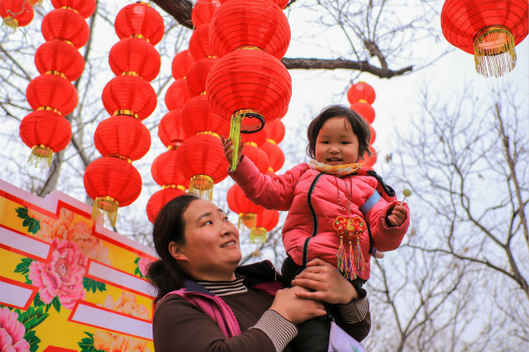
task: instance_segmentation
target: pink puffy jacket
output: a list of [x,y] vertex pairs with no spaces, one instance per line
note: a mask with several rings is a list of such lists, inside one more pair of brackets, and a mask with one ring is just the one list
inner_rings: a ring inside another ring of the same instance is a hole
[[[365,170],[360,170],[359,175],[340,177],[322,173],[305,163],[296,166],[282,175],[263,175],[248,157],[243,157],[236,170],[230,174],[241,187],[249,199],[258,204],[270,209],[289,211],[282,230],[283,240],[286,251],[296,264],[302,265],[314,258],[319,258],[336,266],[337,262],[336,254],[339,247],[339,239],[332,227],[333,220],[340,215],[348,215],[347,211],[364,217],[369,224],[372,233],[373,245],[377,250],[386,251],[396,249],[400,244],[409,226],[409,215],[401,226],[387,226],[385,219],[387,213],[398,201],[384,192],[377,192],[378,180],[374,177],[365,175]],[[358,274],[361,279],[368,280],[370,272],[370,243],[369,234],[366,230],[360,237],[364,270]]]

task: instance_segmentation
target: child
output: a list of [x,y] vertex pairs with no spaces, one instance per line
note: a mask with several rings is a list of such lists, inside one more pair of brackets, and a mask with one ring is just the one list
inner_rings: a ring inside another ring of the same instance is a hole
[[[360,299],[366,295],[361,286],[370,276],[370,257],[374,248],[384,251],[396,249],[400,244],[409,224],[408,208],[406,204],[397,201],[393,189],[383,183],[382,179],[372,170],[362,169],[357,160],[368,151],[370,136],[369,128],[366,122],[352,110],[336,104],[325,109],[310,123],[307,134],[309,143],[307,150],[313,160],[296,166],[282,175],[266,175],[261,173],[248,158],[241,156],[236,170],[230,174],[252,201],[267,208],[289,211],[282,231],[283,241],[288,256],[283,265],[282,273],[290,282],[313,258],[320,258],[338,267],[341,273],[352,282]],[[327,351],[329,322],[320,320],[308,321],[301,326],[294,347],[299,351]],[[230,163],[233,147],[230,140],[224,142],[226,157]]]

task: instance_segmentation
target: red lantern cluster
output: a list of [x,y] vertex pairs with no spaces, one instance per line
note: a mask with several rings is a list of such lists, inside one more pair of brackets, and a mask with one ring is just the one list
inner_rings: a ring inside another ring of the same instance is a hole
[[347,92],[347,98],[350,104],[350,108],[363,118],[368,123],[370,131],[369,151],[370,155],[366,153],[363,157],[362,162],[365,167],[371,168],[376,162],[377,158],[377,154],[372,145],[376,138],[376,134],[372,124],[375,118],[375,111],[371,105],[374,101],[376,97],[374,89],[367,83],[362,81],[352,85]]
[[155,110],[157,99],[156,94],[150,83],[159,73],[161,61],[160,56],[154,47],[161,39],[163,32],[163,21],[158,12],[145,3],[138,2],[126,6],[118,12],[115,22],[115,29],[120,41],[113,46],[109,55],[109,64],[116,77],[107,83],[102,94],[103,105],[111,116],[97,125],[94,137],[95,145],[102,157],[92,162],[87,168],[84,175],[84,183],[87,193],[94,201],[94,217],[102,210],[108,213],[112,223],[115,224],[118,207],[126,206],[135,201],[141,192],[142,183],[140,174],[132,164],[132,161],[140,159],[148,152],[151,142],[149,130],[140,122]]
[[266,139],[265,143],[261,147],[268,157],[270,165],[270,169],[269,171],[274,173],[281,169],[285,161],[285,157],[283,152],[281,148],[279,147],[279,143],[283,140],[285,133],[285,129],[284,125],[282,121],[278,119],[269,124],[265,127]]
[[38,1],[32,0],[33,1],[23,0],[0,0],[0,17],[3,17],[4,24],[15,29],[18,27],[22,27],[27,25],[33,20],[34,14],[33,5]]
[[53,153],[63,150],[69,143],[72,135],[71,126],[66,116],[72,113],[76,106],[78,101],[77,91],[71,82],[80,78],[84,68],[84,59],[77,49],[88,43],[89,29],[85,19],[94,13],[96,6],[96,0],[80,1],[56,0],[52,2],[55,8],[44,17],[42,23],[42,32],[46,42],[39,47],[35,54],[35,65],[41,75],[30,81],[26,91],[27,100],[34,111],[22,119],[19,131],[21,138],[26,145],[32,149],[31,157],[36,157],[37,162],[41,160],[47,160],[49,165],[52,159]]

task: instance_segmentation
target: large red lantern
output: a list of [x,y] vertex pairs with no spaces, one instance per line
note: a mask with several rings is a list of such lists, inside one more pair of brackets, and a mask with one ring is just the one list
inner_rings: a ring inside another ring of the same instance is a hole
[[265,126],[265,130],[267,138],[272,140],[277,144],[279,144],[283,139],[285,135],[285,127],[283,123],[280,119],[276,119],[271,122]]
[[186,79],[181,78],[176,80],[171,84],[167,90],[165,97],[165,103],[168,109],[168,110],[172,110],[181,109],[191,96],[188,87]]
[[178,187],[186,189],[189,185],[189,179],[185,177],[182,167],[179,163],[178,151],[174,149],[170,149],[159,155],[154,161],[151,167],[151,174],[156,183],[162,186],[169,186]]
[[124,74],[134,75],[137,74],[147,81],[151,81],[159,74],[161,63],[161,59],[160,55],[153,45],[143,39],[133,38],[127,38],[121,40],[113,46],[109,54],[109,63],[114,74],[118,76]]
[[152,45],[156,45],[161,40],[164,33],[164,27],[163,20],[160,14],[146,3],[144,2],[139,2],[125,6],[118,14],[115,20],[115,30],[117,35],[121,39],[132,37],[138,37],[147,39]]
[[172,75],[175,80],[177,80],[181,78],[185,79],[194,61],[193,57],[188,50],[183,50],[175,55],[172,61]]
[[149,199],[146,208],[147,215],[150,222],[154,223],[159,212],[168,202],[175,198],[185,194],[185,189],[179,188],[166,187],[161,189],[153,194]]
[[250,230],[250,242],[259,242],[263,243],[266,241],[267,233],[273,230],[277,225],[279,221],[279,211],[263,208],[257,213],[257,218],[256,222],[255,227]]
[[43,19],[41,27],[42,33],[46,41],[57,39],[69,42],[73,44],[77,49],[83,46],[87,43],[89,36],[89,28],[86,22],[80,14],[71,9],[64,8],[60,8],[52,11],[46,15]]
[[271,168],[272,168],[273,172],[276,172],[281,169],[285,161],[285,156],[281,149],[272,139],[268,139],[261,147],[263,151],[267,154]]
[[96,0],[52,0],[52,5],[53,3],[54,8],[58,8],[67,7],[72,8],[78,12],[83,18],[87,18],[91,16],[95,12],[96,8]]
[[375,111],[370,104],[363,102],[359,101],[350,105],[350,108],[359,115],[369,124],[373,123],[375,118]]
[[35,64],[37,69],[41,74],[50,73],[59,73],[66,76],[67,80],[72,81],[78,80],[83,71],[85,62],[82,56],[75,47],[61,40],[52,40],[40,45],[35,54]]
[[376,95],[375,91],[370,85],[365,82],[361,81],[352,85],[349,89],[347,93],[347,98],[350,104],[353,104],[359,101],[366,103],[371,104],[375,101]]
[[528,35],[528,0],[487,1],[445,0],[441,15],[441,25],[443,33],[448,42],[466,52],[474,55],[476,71],[486,76],[493,76],[498,77],[514,68],[516,60],[515,46]]
[[256,47],[263,50],[279,59],[283,57],[288,47],[291,35],[288,20],[279,7],[275,6],[271,6],[271,0],[255,0],[251,1],[243,0],[230,0],[222,5],[216,12],[211,24],[212,25],[210,41],[211,49],[219,58],[237,49],[247,46]]
[[126,75],[124,76],[118,76],[109,81],[105,87],[102,94],[103,105],[109,114],[114,115],[126,115],[133,116],[141,120],[147,118],[155,109],[157,102],[157,97],[155,92],[151,85],[141,77]]
[[184,131],[187,136],[192,136],[200,132],[204,132],[209,131],[225,137],[229,131],[229,127],[227,121],[221,118],[217,115],[211,112],[209,106],[207,96],[203,95],[197,95],[199,96],[192,97],[184,106],[181,112],[183,121],[183,125]]
[[202,25],[210,23],[216,11],[220,6],[220,2],[217,0],[197,0],[192,10],[192,21],[194,28],[198,28]]
[[190,191],[197,194],[201,197],[205,197],[212,198],[212,193],[213,185],[221,181],[227,177],[228,168],[228,164],[224,155],[224,149],[219,137],[207,132],[201,133],[186,139],[177,150],[179,154],[179,160],[178,164],[183,168],[184,175],[190,180]]
[[10,27],[16,28],[28,25],[32,20],[34,16],[33,6],[26,0],[2,0],[0,3],[0,15],[3,19],[5,24]]
[[158,135],[160,139],[165,146],[169,148],[175,148],[181,145],[181,144],[186,137],[184,130],[184,126],[182,114],[181,110],[171,110],[162,118],[158,127]]
[[212,58],[215,56],[213,51],[210,46],[210,24],[204,24],[194,30],[189,41],[189,50],[194,60],[199,60],[205,58]]
[[78,100],[77,92],[75,88],[67,79],[55,74],[46,74],[37,77],[30,81],[26,89],[26,98],[33,110],[41,109],[52,110],[59,113],[64,116],[68,115],[73,112],[77,104]]

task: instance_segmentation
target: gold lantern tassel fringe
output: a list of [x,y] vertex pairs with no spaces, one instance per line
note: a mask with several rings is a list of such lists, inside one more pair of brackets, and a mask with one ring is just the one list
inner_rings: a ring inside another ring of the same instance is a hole
[[240,230],[241,221],[247,228],[251,229],[255,227],[256,225],[257,218],[257,214],[253,213],[240,213],[238,219],[238,229]]
[[488,26],[481,30],[476,36],[474,40],[474,54],[476,71],[485,76],[501,77],[503,73],[511,71],[515,67],[516,59],[514,37],[510,31],[505,27],[501,26]]
[[236,170],[238,162],[239,155],[240,136],[241,124],[243,115],[243,111],[238,111],[232,115],[230,125],[230,132],[229,137],[233,144],[233,150],[231,166],[231,171]]
[[212,200],[213,195],[213,191],[214,181],[210,176],[206,175],[195,175],[190,178],[189,192],[196,195],[201,198],[204,199]]
[[[53,154],[53,150],[47,146],[41,145],[36,145],[32,147],[31,153],[28,159],[28,163],[38,168],[39,167],[45,168],[45,166],[47,163],[48,168],[51,167],[52,160]],[[46,164],[43,164],[44,161]]]
[[94,201],[92,212],[92,218],[93,222],[97,222],[97,220],[101,214],[100,210],[104,211],[108,216],[112,226],[115,226],[117,218],[117,214],[119,203],[110,196],[103,197],[96,197]]
[[259,242],[260,243],[264,243],[266,240],[267,235],[267,231],[266,228],[262,227],[256,227],[252,229],[251,229],[249,237],[251,243],[255,243]]

